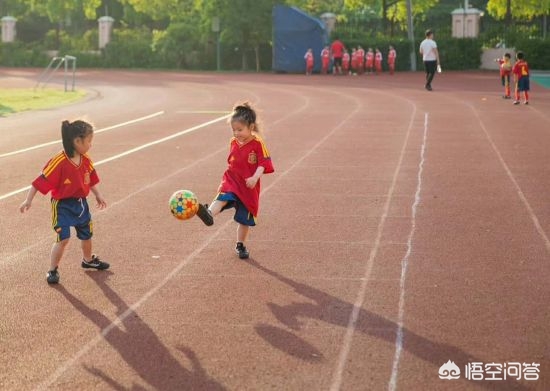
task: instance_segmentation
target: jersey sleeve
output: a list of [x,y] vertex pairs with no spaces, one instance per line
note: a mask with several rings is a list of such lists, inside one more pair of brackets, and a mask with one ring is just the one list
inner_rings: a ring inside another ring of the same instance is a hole
[[267,148],[265,144],[262,139],[257,139],[261,147],[262,152],[258,157],[258,166],[260,166],[264,167],[264,174],[274,173],[274,168],[272,162],[271,157]]
[[60,154],[51,159],[44,167],[40,175],[32,182],[32,186],[36,188],[39,192],[45,195],[50,191],[58,186],[60,181],[61,175],[61,170],[62,164],[61,164],[64,159],[64,155]]

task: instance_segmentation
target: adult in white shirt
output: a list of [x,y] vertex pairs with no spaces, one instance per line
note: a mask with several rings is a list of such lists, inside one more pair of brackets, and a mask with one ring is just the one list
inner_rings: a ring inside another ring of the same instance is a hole
[[425,33],[426,38],[420,43],[420,53],[423,59],[426,75],[426,81],[425,88],[430,91],[432,90],[431,84],[436,72],[437,68],[440,64],[438,51],[436,42],[433,39],[434,34],[432,30],[428,29]]

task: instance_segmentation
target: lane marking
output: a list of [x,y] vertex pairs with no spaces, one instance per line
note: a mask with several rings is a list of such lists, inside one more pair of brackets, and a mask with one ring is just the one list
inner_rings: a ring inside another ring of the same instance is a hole
[[176,113],[183,114],[229,114],[232,112],[225,110],[204,110],[190,111],[178,110],[180,111],[176,111]]
[[354,333],[356,329],[358,318],[363,305],[368,284],[372,270],[375,258],[382,243],[381,239],[386,220],[389,213],[389,209],[398,178],[404,158],[406,150],[415,119],[417,108],[415,104],[409,101],[413,106],[413,110],[404,141],[400,153],[397,165],[395,168],[392,180],[383,209],[383,213],[380,219],[375,240],[368,257],[365,270],[360,288],[349,319],[344,338],[337,365],[333,375],[333,380],[330,389],[332,391],[338,391],[341,387],[344,369],[349,354]]
[[512,183],[518,196],[524,205],[538,233],[542,239],[548,253],[550,253],[550,241],[547,235],[541,225],[538,218],[510,169],[494,142],[475,108],[469,104],[467,104],[474,113],[482,129],[498,159],[505,171],[509,179]]
[[428,113],[425,113],[423,139],[420,154],[420,161],[418,167],[417,184],[414,201],[411,207],[412,214],[411,221],[411,227],[407,241],[407,249],[405,254],[401,261],[400,293],[398,309],[397,330],[395,345],[395,351],[391,375],[388,387],[389,391],[395,391],[397,386],[399,364],[401,355],[403,348],[403,328],[405,308],[405,285],[409,262],[409,258],[412,251],[412,244],[416,227],[416,220],[417,210],[421,200],[420,196],[422,188],[422,176],[425,160],[425,153],[427,141],[428,123]]
[[[147,120],[164,114],[164,111],[160,111],[150,115],[138,118],[101,129],[95,130],[94,133],[100,133],[128,125]],[[18,150],[6,153],[0,154],[0,158],[11,156],[38,149],[48,146],[59,144],[60,140],[53,141]]]
[[[229,114],[201,124],[195,126],[160,139],[144,144],[108,158],[102,160],[94,163],[95,167],[134,153],[155,145],[159,144],[192,132],[228,118],[231,115]],[[31,187],[31,185],[25,187],[0,196],[0,201],[23,192],[28,191]]]

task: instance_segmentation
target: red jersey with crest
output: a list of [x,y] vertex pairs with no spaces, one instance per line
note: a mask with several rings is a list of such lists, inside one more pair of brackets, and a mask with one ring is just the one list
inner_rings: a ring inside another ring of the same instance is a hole
[[69,198],[84,198],[88,196],[91,187],[95,185],[99,182],[99,178],[93,166],[91,159],[86,155],[81,155],[81,160],[79,165],[75,164],[66,154],[63,150],[47,162],[40,176],[35,179],[32,184],[35,188],[43,194],[47,194],[50,190],[52,199],[59,200]]
[[255,187],[251,189],[246,186],[246,179],[252,177],[259,166],[264,167],[264,173],[267,174],[274,172],[270,155],[262,139],[255,135],[252,140],[241,146],[234,136],[230,142],[230,152],[227,160],[228,167],[224,174],[218,191],[225,193],[230,192],[234,193],[255,218],[258,214],[259,207],[260,183],[260,179],[257,183]]

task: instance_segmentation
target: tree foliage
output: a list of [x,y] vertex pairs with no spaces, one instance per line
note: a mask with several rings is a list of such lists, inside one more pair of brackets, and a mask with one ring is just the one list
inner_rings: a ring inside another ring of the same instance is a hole
[[489,0],[487,4],[487,12],[497,20],[502,20],[508,17],[508,4],[510,7],[511,18],[529,20],[536,16],[549,15],[550,13],[550,0]]

